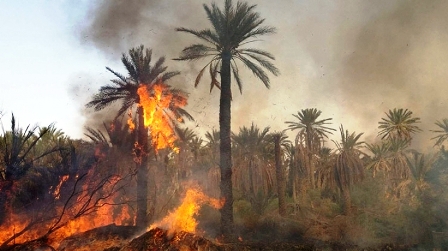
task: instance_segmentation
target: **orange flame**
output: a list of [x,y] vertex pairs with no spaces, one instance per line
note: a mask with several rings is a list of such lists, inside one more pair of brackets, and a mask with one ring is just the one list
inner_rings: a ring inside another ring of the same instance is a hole
[[69,177],[69,175],[66,175],[62,177],[59,183],[55,189],[55,190],[53,194],[56,199],[59,199],[60,197],[60,189],[62,185]]
[[144,111],[144,123],[145,127],[150,127],[150,133],[152,140],[152,142],[156,150],[163,149],[168,147],[174,149],[177,153],[178,149],[174,145],[174,141],[177,139],[170,120],[174,118],[178,121],[182,121],[181,117],[177,116],[170,110],[171,108],[182,107],[186,105],[186,98],[180,96],[176,96],[168,90],[168,86],[161,83],[153,85],[152,89],[148,89],[147,85],[141,85],[138,89],[138,93],[140,100],[139,105],[143,107]]
[[127,123],[129,127],[129,130],[132,132],[135,128],[135,124],[134,124],[131,111],[129,111],[128,114],[128,118]]
[[208,197],[208,196],[198,189],[191,188],[187,190],[187,191],[185,196],[182,201],[181,205],[173,211],[168,214],[165,218],[158,222],[151,225],[148,229],[152,229],[158,227],[166,229],[171,232],[176,232],[183,231],[192,233],[196,233],[196,228],[198,224],[195,218],[198,214],[199,210],[203,204],[208,204],[213,207],[217,209],[221,208],[223,204],[223,201],[218,199]]
[[[119,194],[115,194],[101,204],[92,212],[81,217],[70,220],[68,219],[73,217],[72,212],[78,211],[83,205],[82,199],[88,198],[86,184],[84,184],[82,192],[76,201],[81,203],[75,203],[74,207],[65,213],[61,214],[63,206],[55,207],[47,221],[40,222],[35,216],[39,217],[39,215],[35,215],[23,213],[16,213],[12,211],[0,227],[0,245],[13,236],[25,229],[27,230],[21,235],[14,239],[13,243],[22,243],[42,236],[52,226],[59,215],[63,215],[63,222],[68,221],[61,228],[52,233],[49,237],[49,244],[56,248],[59,244],[58,242],[67,237],[74,234],[83,232],[94,228],[112,224],[121,225],[125,225],[130,222],[131,218],[128,205],[124,204],[119,207],[110,205],[114,203],[115,196],[119,196]],[[60,191],[63,184],[68,180],[69,176],[63,176],[52,194],[56,200],[60,200]],[[119,178],[111,179],[111,182],[104,185],[106,190],[111,188],[115,183],[119,181]],[[110,213],[116,208],[115,213]]]

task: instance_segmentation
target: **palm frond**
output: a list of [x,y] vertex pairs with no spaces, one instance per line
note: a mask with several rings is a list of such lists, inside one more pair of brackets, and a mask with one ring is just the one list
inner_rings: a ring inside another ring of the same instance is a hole
[[244,49],[239,50],[246,53],[248,53],[257,54],[268,58],[272,60],[275,60],[275,57],[273,55],[266,51],[257,49],[250,48],[246,48]]
[[189,33],[198,37],[218,47],[220,42],[219,39],[219,37],[214,34],[210,30],[206,30],[198,31],[185,28],[176,28],[176,31]]
[[238,67],[234,59],[232,59],[231,64],[232,71],[234,79],[235,79],[240,92],[241,95],[242,93],[242,82],[240,78],[239,71]]
[[261,57],[254,53],[246,52],[244,50],[240,50],[239,53],[243,55],[246,55],[257,61],[259,64],[268,70],[273,74],[276,76],[278,76],[280,72],[279,71],[271,62]]
[[195,60],[199,59],[213,55],[216,55],[217,53],[216,49],[202,44],[193,44],[183,49],[180,56],[174,60]]
[[237,56],[237,58],[241,60],[252,72],[255,76],[261,80],[268,89],[270,88],[270,82],[269,78],[263,70],[258,66],[246,58],[242,56]]
[[448,138],[448,119],[444,119],[441,121],[436,121],[436,123],[435,123],[439,128],[439,130],[430,130],[430,131],[438,134],[438,135],[430,139],[432,140],[436,140],[435,146],[439,146],[443,144]]
[[217,61],[211,64],[210,63],[209,71],[211,79],[210,89],[210,93],[212,91],[215,86],[219,89],[221,89],[220,84],[216,77],[218,70],[217,71],[219,64],[220,66],[220,61]]

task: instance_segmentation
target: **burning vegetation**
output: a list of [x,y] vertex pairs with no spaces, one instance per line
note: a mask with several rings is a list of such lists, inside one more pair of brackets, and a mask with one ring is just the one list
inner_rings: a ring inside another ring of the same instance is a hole
[[116,78],[100,89],[86,106],[96,110],[116,108],[113,121],[103,121],[104,128],[86,128],[86,140],[70,138],[53,126],[19,128],[12,114],[11,128],[0,136],[0,250],[108,250],[376,250],[442,249],[448,245],[448,197],[445,192],[448,186],[448,153],[445,148],[448,137],[448,119],[442,117],[434,124],[434,147],[429,154],[412,149],[414,136],[422,131],[419,118],[410,109],[394,108],[385,112],[378,124],[378,138],[365,142],[362,134],[347,130],[341,125],[336,130],[331,118],[322,118],[322,112],[316,108],[301,109],[287,121],[283,132],[271,132],[269,127],[261,128],[254,124],[231,131],[231,79],[243,90],[237,62],[239,59],[267,88],[271,83],[264,69],[276,76],[280,72],[271,62],[275,58],[265,50],[241,48],[253,37],[274,33],[274,27],[260,26],[264,21],[251,5],[226,0],[222,11],[216,4],[203,6],[214,28],[197,31],[181,27],[176,30],[197,36],[205,44],[194,44],[185,48],[177,60],[195,60],[211,55],[211,59],[199,72],[194,83],[198,85],[207,68],[210,75],[210,91],[215,87],[220,91],[220,130],[213,130],[202,137],[199,132],[187,127],[184,122],[193,118],[186,110],[189,94],[166,83],[180,72],[166,70],[164,56],[152,63],[152,51],[141,46],[129,50],[121,59],[127,71],[125,75],[107,68]]

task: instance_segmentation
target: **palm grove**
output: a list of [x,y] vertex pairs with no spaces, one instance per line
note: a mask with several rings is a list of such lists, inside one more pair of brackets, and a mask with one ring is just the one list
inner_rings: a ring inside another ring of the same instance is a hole
[[[264,20],[255,10],[256,6],[241,2],[234,4],[230,0],[226,0],[223,9],[215,4],[203,6],[212,28],[199,30],[178,27],[177,31],[196,37],[201,42],[186,46],[175,60],[190,61],[206,60],[197,75],[194,86],[199,84],[205,72],[209,72],[210,92],[216,87],[220,91],[219,112],[219,130],[205,133],[205,139],[181,123],[187,119],[193,119],[184,109],[173,102],[166,109],[165,118],[176,133],[179,152],[172,149],[157,150],[151,143],[151,127],[144,126],[144,112],[138,92],[141,86],[145,86],[148,96],[154,95],[155,85],[164,85],[166,94],[172,95],[177,100],[187,100],[187,93],[166,84],[180,73],[176,71],[167,71],[164,56],[153,62],[152,51],[141,46],[132,49],[121,57],[127,74],[106,68],[116,78],[108,85],[103,86],[87,105],[97,110],[106,109],[118,101],[119,107],[114,121],[105,121],[104,128],[87,128],[88,141],[70,139],[52,126],[21,130],[12,117],[12,128],[1,136],[1,161],[0,224],[6,220],[2,217],[12,210],[22,210],[44,191],[55,188],[55,181],[46,183],[38,180],[43,176],[50,181],[65,174],[70,175],[93,166],[107,173],[129,169],[136,180],[135,211],[136,220],[131,223],[144,228],[160,214],[162,197],[169,191],[178,192],[182,180],[194,179],[196,175],[205,175],[204,189],[225,199],[220,212],[220,233],[230,241],[234,236],[236,222],[240,228],[250,228],[261,222],[269,212],[278,212],[284,220],[299,220],[308,227],[328,224],[335,224],[335,216],[341,215],[362,226],[375,238],[406,242],[423,240],[433,231],[443,231],[448,220],[439,207],[448,200],[441,191],[446,188],[448,156],[443,146],[448,136],[448,118],[435,122],[434,137],[435,155],[423,154],[411,149],[412,137],[421,130],[418,126],[420,119],[407,109],[395,108],[384,113],[385,117],[378,124],[378,138],[373,144],[362,141],[363,133],[352,132],[340,125],[339,130],[333,129],[332,118],[321,118],[322,112],[315,108],[301,109],[286,122],[284,132],[271,132],[269,127],[261,128],[254,124],[231,131],[232,79],[242,94],[243,86],[239,65],[253,74],[269,89],[270,84],[269,73],[277,77],[279,70],[273,65],[274,56],[264,50],[246,47],[260,37],[275,33],[275,28],[264,25]],[[136,130],[132,131],[124,121],[130,113],[135,113]],[[396,233],[398,229],[407,228],[416,222],[424,222],[414,231],[409,230],[404,234]],[[85,153],[100,146],[106,158]],[[337,132],[339,140],[333,140],[335,150],[328,146],[329,136]],[[120,160],[104,161],[115,156],[128,156]],[[296,135],[291,140],[284,133],[289,130]],[[310,220],[316,217],[327,219],[321,222]],[[298,229],[300,233],[306,235],[306,230]]]

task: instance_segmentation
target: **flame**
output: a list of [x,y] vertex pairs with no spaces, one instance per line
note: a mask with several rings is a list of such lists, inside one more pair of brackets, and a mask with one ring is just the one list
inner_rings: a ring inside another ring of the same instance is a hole
[[176,137],[171,120],[174,119],[181,122],[183,121],[181,117],[173,113],[171,109],[175,109],[186,105],[186,98],[180,95],[173,95],[173,93],[169,91],[168,86],[161,83],[152,86],[152,88],[148,89],[147,85],[141,85],[138,89],[138,93],[140,100],[139,105],[144,109],[144,126],[150,128],[150,134],[155,150],[167,148],[171,148],[178,153],[178,148],[173,145]]
[[[53,208],[48,211],[23,213],[17,213],[12,210],[7,210],[10,212],[5,221],[0,227],[0,245],[13,236],[24,230],[26,231],[14,239],[11,243],[22,243],[43,236],[62,214],[62,221],[67,223],[48,236],[48,244],[56,248],[61,240],[74,234],[84,232],[91,229],[112,224],[121,225],[128,225],[132,218],[130,215],[130,208],[126,203],[119,206],[111,206],[116,198],[121,199],[118,193],[105,200],[93,211],[80,217],[72,215],[77,212],[89,198],[89,191],[88,187],[89,183],[84,184],[80,194],[75,201],[73,206],[63,214],[62,213],[64,206],[64,198],[60,198],[64,183],[69,179],[69,175],[62,176],[53,193],[48,193],[53,195],[56,201],[62,202],[62,204],[55,203],[56,208]],[[111,189],[120,180],[118,176],[114,179],[110,179],[110,182],[104,184],[104,191]],[[89,173],[91,180],[97,178]],[[48,219],[43,222],[39,219]]]
[[53,194],[56,200],[57,198],[57,201],[60,197],[60,189],[62,185],[69,177],[69,175],[66,175],[62,177]]
[[195,218],[198,214],[199,210],[203,204],[208,204],[213,207],[217,209],[221,208],[224,202],[221,200],[209,197],[200,190],[196,188],[189,188],[184,197],[180,206],[173,211],[168,214],[164,219],[151,225],[148,229],[152,229],[157,227],[166,229],[170,232],[177,232],[182,231],[192,233],[196,233],[196,228],[198,224]]
[[129,111],[128,114],[128,118],[127,123],[129,127],[129,130],[132,132],[135,128],[135,124],[134,124],[131,111]]

